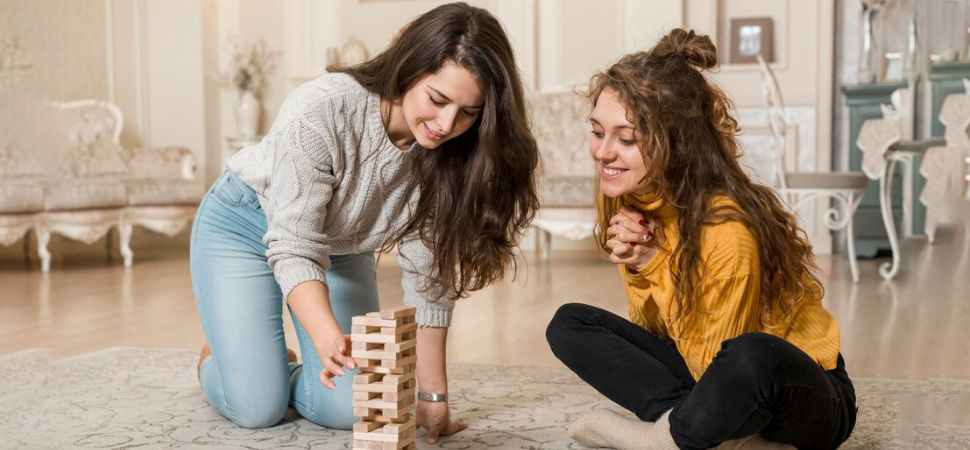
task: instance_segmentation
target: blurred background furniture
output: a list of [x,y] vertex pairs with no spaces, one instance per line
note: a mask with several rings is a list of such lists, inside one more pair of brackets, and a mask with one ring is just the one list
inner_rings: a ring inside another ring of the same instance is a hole
[[823,220],[824,225],[832,231],[844,230],[850,269],[853,281],[858,281],[859,277],[853,238],[853,218],[869,183],[864,174],[855,172],[788,172],[786,165],[785,152],[788,139],[786,133],[787,127],[784,104],[776,77],[762,56],[758,55],[757,60],[761,70],[763,91],[767,110],[769,127],[772,135],[771,147],[775,157],[773,185],[792,210],[796,210],[821,196],[837,201],[838,205],[826,211]]
[[[863,124],[869,119],[884,119],[884,105],[891,104],[892,94],[899,89],[909,87],[908,82],[871,84],[844,85],[841,89],[845,96],[848,109],[848,170],[863,172],[863,153],[856,148]],[[878,178],[871,178],[855,217],[855,244],[857,255],[864,258],[874,258],[882,250],[892,250],[882,216]],[[894,200],[891,212],[894,221],[912,223],[907,227],[903,227],[904,233],[909,231],[913,234],[922,234],[924,229],[925,209],[921,203],[914,203],[910,219],[905,220],[902,205],[906,203],[903,198],[915,198],[925,182],[921,177],[917,177],[916,166],[921,160],[918,154],[913,161],[914,167],[906,166],[905,170],[896,172],[891,194]],[[905,182],[907,177],[913,181],[909,183]],[[902,129],[900,129],[900,139],[902,139]],[[903,188],[910,187],[909,191]]]
[[961,203],[963,199],[967,172],[963,163],[970,155],[970,136],[967,131],[970,124],[970,80],[962,79],[965,92],[949,94],[941,105],[939,121],[944,127],[945,143],[928,149],[920,167],[920,173],[927,179],[927,183],[920,195],[920,200],[926,207],[926,233],[930,243],[935,242],[936,230],[940,224],[958,222],[961,218],[960,212],[965,208]]
[[[934,138],[913,141],[911,131],[907,133],[907,128],[911,127],[912,113],[906,113],[913,108],[911,87],[897,89],[891,96],[893,106],[880,105],[884,117],[866,120],[862,126],[856,143],[862,153],[862,170],[869,178],[879,182],[880,211],[890,245],[892,260],[880,266],[879,273],[885,280],[891,280],[899,270],[901,256],[893,211],[893,187],[897,162],[906,166],[903,176],[902,215],[903,233],[906,237],[913,235],[913,201],[911,195],[914,183],[911,172],[918,157],[921,161],[920,172],[925,178],[922,188],[921,200],[930,192],[938,190],[933,183],[942,179],[938,169],[938,153],[931,154],[927,151],[943,143],[942,139]],[[924,229],[932,244],[937,221],[932,216],[930,205],[923,201],[925,216]],[[940,209],[934,208],[932,212],[937,215]],[[921,158],[930,158],[930,163]],[[906,134],[911,139],[903,139]]]
[[255,145],[259,143],[265,135],[248,136],[240,135],[225,136],[225,147],[223,148],[223,152],[221,162],[224,167],[226,159],[228,159],[240,150],[246,147]]
[[[96,99],[51,103],[50,127],[53,145],[46,152],[8,147],[0,152],[3,170],[0,174],[0,244],[9,245],[33,229],[36,234],[38,255],[44,272],[50,271],[51,255],[48,249],[51,234],[56,233],[90,245],[105,236],[109,257],[113,244],[110,233],[112,228],[118,228],[119,246],[126,267],[132,266],[133,254],[130,245],[132,229],[136,225],[170,236],[177,234],[189,223],[204,192],[204,183],[195,179],[196,161],[189,149],[174,147],[142,148],[123,148],[119,143],[123,120],[120,110],[113,104]],[[25,252],[28,245],[25,237]]]
[[590,127],[587,120],[591,109],[590,103],[584,96],[572,91],[539,93],[532,99],[530,111],[532,116],[533,129],[540,153],[540,174],[537,180],[540,204],[540,209],[531,225],[536,231],[536,248],[544,260],[548,259],[553,234],[574,240],[583,240],[593,235],[596,221],[595,192],[598,177],[588,149]]

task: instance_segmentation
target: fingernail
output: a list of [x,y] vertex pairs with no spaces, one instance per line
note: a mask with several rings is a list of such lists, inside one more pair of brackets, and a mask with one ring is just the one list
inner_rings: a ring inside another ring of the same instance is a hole
[[649,238],[653,238],[654,237],[654,233],[651,231],[647,231],[647,235]]
[[643,226],[645,225],[645,221],[643,219],[639,219],[638,221],[639,225]]
[[638,244],[634,242],[632,243],[630,243],[631,248],[636,246]]

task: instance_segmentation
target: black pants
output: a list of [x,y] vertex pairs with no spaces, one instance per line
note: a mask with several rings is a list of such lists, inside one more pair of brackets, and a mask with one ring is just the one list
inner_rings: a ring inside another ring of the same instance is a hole
[[768,440],[789,444],[802,449],[828,449],[837,447],[848,438],[855,423],[856,410],[854,388],[844,368],[844,362],[840,354],[836,369],[826,371],[804,352],[781,338],[762,333],[748,333],[726,341],[699,381],[695,382],[677,349],[628,320],[599,308],[582,304],[565,304],[558,310],[545,332],[554,354],[581,378],[611,400],[632,412],[642,420],[655,420],[666,410],[673,408],[670,418],[671,434],[681,449],[703,449],[713,447],[726,440],[741,438],[759,433]]

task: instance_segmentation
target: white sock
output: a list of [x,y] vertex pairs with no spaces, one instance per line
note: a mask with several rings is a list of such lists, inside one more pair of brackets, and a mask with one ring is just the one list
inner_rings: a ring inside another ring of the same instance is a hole
[[645,437],[643,446],[641,448],[656,450],[679,450],[671,435],[670,430],[669,416],[672,410],[667,410],[655,423]]
[[[666,416],[669,415],[669,411],[655,423],[641,421],[637,419],[630,419],[608,410],[597,410],[580,418],[569,427],[570,437],[585,447],[598,448],[614,448],[620,450],[672,449],[677,450],[676,446],[669,435],[669,427]],[[659,425],[663,429],[667,439],[652,439],[651,436]],[[669,441],[670,446],[656,446],[655,442],[667,443]]]

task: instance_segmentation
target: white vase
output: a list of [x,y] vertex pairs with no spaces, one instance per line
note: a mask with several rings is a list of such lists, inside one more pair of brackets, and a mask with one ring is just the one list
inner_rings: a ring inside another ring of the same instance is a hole
[[238,102],[235,108],[235,115],[238,135],[249,137],[256,136],[261,112],[260,102],[251,91],[241,91]]

